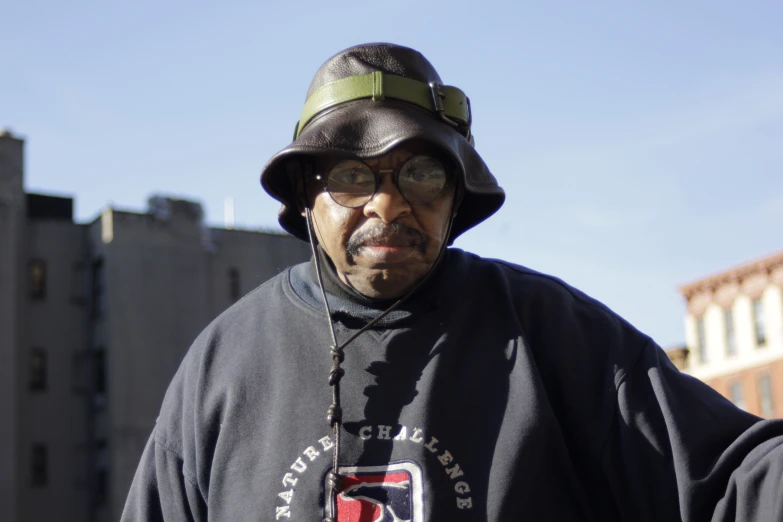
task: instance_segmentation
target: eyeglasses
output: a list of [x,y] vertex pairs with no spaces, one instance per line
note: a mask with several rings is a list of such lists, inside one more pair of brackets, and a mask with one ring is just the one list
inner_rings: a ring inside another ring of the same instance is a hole
[[[381,169],[375,172],[363,161],[350,159],[340,161],[329,170],[326,180],[325,187],[333,200],[344,207],[355,208],[362,206],[372,200],[380,186],[380,177],[382,173],[394,172],[394,169]],[[416,155],[407,160],[393,176],[393,182],[405,200],[412,204],[424,204],[432,202],[442,193],[447,184],[448,178],[446,170],[442,162],[434,157],[426,155]],[[322,180],[322,175],[318,174],[315,179]]]

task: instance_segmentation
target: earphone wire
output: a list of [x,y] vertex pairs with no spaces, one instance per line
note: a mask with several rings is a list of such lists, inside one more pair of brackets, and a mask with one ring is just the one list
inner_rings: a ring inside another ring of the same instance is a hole
[[340,365],[344,360],[344,349],[360,335],[371,328],[381,320],[397,308],[419,289],[432,275],[446,252],[455,214],[455,205],[457,201],[457,191],[453,199],[443,243],[432,267],[427,274],[399,299],[383,312],[370,321],[351,336],[342,344],[338,344],[334,325],[324,286],[320,258],[317,251],[317,245],[314,230],[314,220],[309,204],[305,204],[305,215],[307,230],[315,265],[316,276],[324,305],[332,341],[330,352],[334,364],[330,370],[328,382],[332,389],[332,403],[329,407],[327,414],[327,423],[332,428],[334,437],[334,444],[332,468],[327,477],[327,482],[329,489],[326,500],[326,516],[323,522],[337,522],[337,496],[343,489],[343,478],[339,472],[340,442],[342,419],[342,411],[340,397],[340,381],[346,372]]

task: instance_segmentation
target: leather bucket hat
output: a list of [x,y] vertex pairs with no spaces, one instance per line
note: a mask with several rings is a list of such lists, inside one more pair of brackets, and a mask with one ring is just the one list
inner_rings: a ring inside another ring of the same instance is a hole
[[469,100],[460,89],[442,85],[440,77],[429,61],[419,51],[385,42],[351,47],[331,57],[318,70],[309,88],[302,115],[296,126],[293,142],[271,158],[261,172],[261,184],[270,195],[283,204],[278,216],[280,225],[297,238],[308,241],[307,224],[296,205],[302,198],[292,177],[301,174],[301,159],[306,156],[343,156],[363,159],[382,155],[404,142],[412,140],[428,142],[450,157],[462,186],[462,200],[452,226],[449,244],[462,233],[488,218],[502,206],[506,195],[475,149],[470,129],[472,119]]

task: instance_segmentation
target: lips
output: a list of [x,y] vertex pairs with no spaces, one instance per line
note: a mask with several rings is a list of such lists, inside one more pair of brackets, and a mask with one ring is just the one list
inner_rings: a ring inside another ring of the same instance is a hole
[[411,246],[380,245],[374,244],[368,244],[358,248],[358,256],[366,260],[370,260],[379,266],[395,265],[406,262],[419,250]]
[[371,238],[364,240],[359,243],[359,247],[370,247],[374,246],[383,247],[413,247],[417,246],[417,242],[410,238],[400,237],[396,237],[385,237]]

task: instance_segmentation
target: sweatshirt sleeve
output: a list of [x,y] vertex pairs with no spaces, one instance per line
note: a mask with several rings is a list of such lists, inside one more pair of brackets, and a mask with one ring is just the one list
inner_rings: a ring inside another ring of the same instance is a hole
[[783,420],[763,420],[741,410],[705,384],[677,370],[658,346],[648,341],[637,360],[627,372],[618,372],[616,380],[617,392],[616,409],[603,453],[602,466],[622,520],[681,520],[690,522],[710,520],[714,522],[783,520]]
[[183,459],[179,454],[156,439],[156,431],[153,431],[144,451],[129,492],[120,522],[149,522],[180,521],[207,522],[207,506],[194,480],[186,475],[183,469]]

